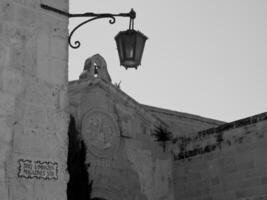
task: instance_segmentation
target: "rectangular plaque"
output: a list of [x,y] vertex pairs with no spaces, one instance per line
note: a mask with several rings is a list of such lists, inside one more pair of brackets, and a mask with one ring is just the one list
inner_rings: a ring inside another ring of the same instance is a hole
[[18,162],[19,166],[18,167],[18,178],[35,179],[54,180],[58,180],[58,164],[57,162],[45,161],[33,160],[23,159],[19,159]]

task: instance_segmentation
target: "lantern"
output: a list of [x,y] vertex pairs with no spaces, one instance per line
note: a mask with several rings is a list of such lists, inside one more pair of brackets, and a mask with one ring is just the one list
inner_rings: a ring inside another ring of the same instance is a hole
[[140,32],[133,29],[127,29],[129,30],[119,32],[116,36],[115,39],[117,46],[120,62],[121,65],[123,66],[127,69],[129,68],[133,68],[137,69],[137,68],[141,63],[142,56],[145,44],[147,37],[143,34]]

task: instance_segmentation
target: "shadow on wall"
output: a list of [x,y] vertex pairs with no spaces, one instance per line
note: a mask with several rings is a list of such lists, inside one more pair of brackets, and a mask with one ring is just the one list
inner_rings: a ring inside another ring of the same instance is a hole
[[67,167],[70,177],[67,187],[67,199],[70,200],[90,200],[92,184],[92,181],[89,182],[89,176],[85,162],[86,152],[86,148],[84,142],[80,139],[80,135],[76,128],[74,116],[70,116],[70,121],[68,133],[69,140],[68,153]]

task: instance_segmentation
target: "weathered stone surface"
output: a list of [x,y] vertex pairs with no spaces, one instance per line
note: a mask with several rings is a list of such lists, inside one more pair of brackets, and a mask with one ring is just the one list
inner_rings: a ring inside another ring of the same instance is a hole
[[[60,62],[54,62],[51,58],[52,49],[59,45],[57,38],[66,38],[67,34],[68,19],[47,12],[40,8],[40,0],[4,0],[0,2],[0,128],[0,199],[6,200],[33,199],[66,199],[66,184],[68,177],[66,170],[67,150],[67,130],[69,118],[67,112],[67,105],[66,95],[62,95],[66,91],[67,77],[67,63],[68,49],[61,46],[56,55]],[[59,168],[59,179],[55,183],[48,180],[30,180],[18,177],[18,164],[16,160],[20,158],[47,161],[57,161]],[[68,9],[68,1],[64,0],[58,0],[56,4]],[[53,1],[41,1],[48,4]],[[52,39],[55,45],[51,47]],[[49,58],[45,60],[39,58]],[[61,123],[55,125],[56,122]]]
[[5,68],[2,72],[2,90],[5,92],[15,95],[17,95],[23,92],[24,90],[24,78],[22,72],[18,70],[13,69],[9,69]]
[[[52,158],[57,156],[58,148],[58,141],[56,136],[54,132],[50,132],[43,129],[35,128],[37,129],[25,129],[21,132],[19,131],[14,134],[14,138],[13,151],[19,153],[26,154],[30,156],[38,156]],[[47,145],[47,144],[49,144],[49,149]]]
[[24,100],[28,103],[37,104],[41,104],[44,106],[50,107],[52,108],[56,108],[58,104],[58,95],[59,87],[56,85],[52,85],[37,79],[28,78],[25,84],[26,89],[25,87]]
[[1,40],[0,49],[0,66],[1,68],[5,66],[8,66],[10,62],[10,47],[9,47],[5,45],[4,46],[4,41],[3,43],[1,39],[0,42]]
[[10,115],[14,114],[15,108],[15,97],[13,95],[6,93],[0,91],[0,115]]
[[[222,132],[223,136],[222,141],[227,140],[231,141],[231,145],[223,146],[220,151],[212,152],[203,152],[204,155],[192,156],[182,161],[175,161],[175,165],[173,167],[175,178],[174,186],[175,193],[177,199],[188,199],[193,194],[198,194],[201,199],[205,197],[201,194],[212,190],[211,198],[216,199],[262,199],[262,185],[265,185],[266,168],[267,164],[265,156],[267,144],[263,130],[267,122],[262,115],[251,117],[252,121],[247,122],[242,126],[238,126],[238,128],[232,128]],[[206,188],[198,186],[203,184],[194,185],[195,179],[187,173],[190,169],[195,174],[200,173],[201,175],[200,179],[204,180],[209,179],[210,181]],[[210,134],[212,135],[204,135],[199,142],[207,145],[204,138],[217,137],[218,136]],[[187,196],[183,192],[183,188],[188,188],[189,191]],[[201,167],[202,161],[205,161],[206,168]],[[258,117],[260,118],[256,123],[253,119]],[[212,154],[208,159],[204,159],[208,154]],[[191,149],[195,145],[189,145]],[[238,124],[242,123],[240,120]],[[262,133],[264,135],[259,137]],[[245,138],[251,138],[248,140]]]
[[10,22],[14,20],[15,16],[15,5],[10,2],[11,1],[4,0],[2,2],[1,0],[0,7],[0,14],[1,12],[0,17],[1,21],[3,21]]
[[37,21],[37,12],[33,12],[32,8],[27,7],[23,6],[17,6],[16,15],[16,22],[22,26],[30,27],[34,27],[36,25]]
[[5,177],[1,177],[0,186],[0,193],[1,199],[5,200],[9,200],[8,191],[8,189],[5,181]]
[[[64,61],[67,61],[68,55],[68,51],[65,50],[68,49],[68,42],[65,38],[53,37],[51,39],[51,56],[55,58],[60,59]],[[63,74],[65,74],[64,72],[63,70]]]
[[[101,73],[94,77],[94,66],[88,63],[85,66],[85,70],[80,77],[80,81],[71,83],[69,88],[70,104],[74,106],[71,111],[76,120],[78,129],[81,130],[82,137],[87,147],[86,162],[91,164],[89,168],[89,174],[94,183],[93,186],[92,197],[100,197],[108,199],[125,199],[129,200],[144,199],[159,199],[172,200],[173,196],[172,187],[173,185],[171,176],[172,172],[171,167],[172,167],[170,158],[163,153],[161,147],[154,143],[150,133],[151,128],[159,119],[147,112],[141,106],[110,83],[110,79],[105,67],[101,68],[104,62],[100,62]],[[88,62],[93,60],[87,59]],[[88,70],[86,66],[89,66]]]

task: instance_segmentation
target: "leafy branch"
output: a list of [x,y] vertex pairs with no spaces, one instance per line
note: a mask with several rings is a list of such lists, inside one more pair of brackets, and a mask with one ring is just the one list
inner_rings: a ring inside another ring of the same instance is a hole
[[157,142],[161,143],[161,144],[163,148],[164,153],[166,149],[166,144],[167,142],[172,140],[173,136],[172,132],[168,131],[169,130],[165,127],[161,126],[157,127],[156,127],[152,134],[152,136],[154,136]]

